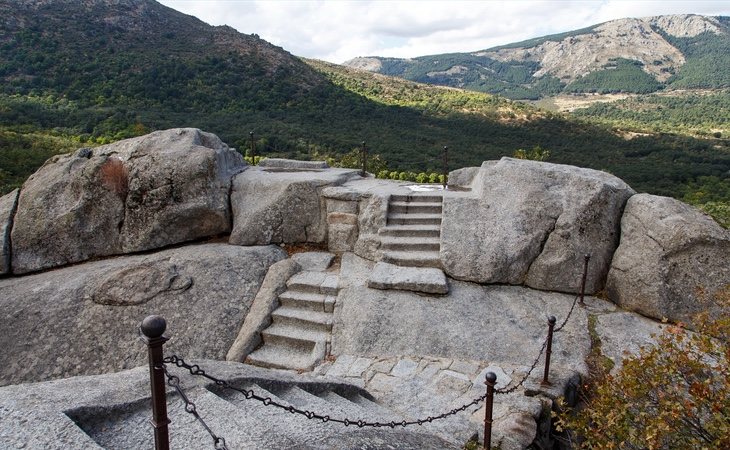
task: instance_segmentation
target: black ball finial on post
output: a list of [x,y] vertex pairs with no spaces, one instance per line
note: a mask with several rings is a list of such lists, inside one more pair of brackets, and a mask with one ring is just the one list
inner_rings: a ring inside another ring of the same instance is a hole
[[167,325],[165,320],[162,316],[156,315],[150,315],[144,319],[141,323],[140,328],[143,335],[150,339],[153,339],[161,337],[165,331]]

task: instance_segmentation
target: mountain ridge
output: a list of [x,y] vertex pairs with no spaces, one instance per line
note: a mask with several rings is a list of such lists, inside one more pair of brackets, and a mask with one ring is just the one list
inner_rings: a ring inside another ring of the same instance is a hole
[[[357,58],[344,62],[346,66],[405,78],[411,80],[500,94],[517,99],[534,99],[563,92],[626,92],[647,93],[674,86],[683,87],[730,87],[730,30],[723,16],[716,17],[686,14],[619,19],[568,32],[540,37],[472,52],[430,55],[407,59],[372,57]],[[698,80],[696,76],[686,82],[683,72],[687,71],[686,66],[690,67],[690,76],[697,66],[707,66],[707,76]],[[709,80],[718,73],[723,73],[719,80]]]
[[23,181],[51,155],[73,148],[103,144],[165,128],[192,127],[212,132],[243,153],[249,148],[253,131],[257,155],[303,159],[352,156],[364,140],[372,154],[381,156],[390,171],[440,172],[442,147],[449,146],[449,169],[462,168],[537,148],[549,150],[550,161],[609,171],[628,181],[636,189],[664,195],[682,196],[689,185],[702,177],[725,177],[729,166],[726,139],[698,139],[666,132],[626,139],[608,126],[545,111],[488,94],[438,88],[385,77],[358,77],[332,66],[310,64],[255,36],[241,34],[229,27],[215,27],[149,0],[60,0],[37,2],[0,0],[0,192],[8,192],[22,185]]

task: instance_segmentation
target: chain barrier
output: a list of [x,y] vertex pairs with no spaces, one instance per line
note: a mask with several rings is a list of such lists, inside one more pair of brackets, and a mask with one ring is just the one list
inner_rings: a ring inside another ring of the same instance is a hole
[[[228,450],[226,443],[224,438],[217,436],[201,417],[197,411],[197,407],[189,398],[181,387],[179,377],[170,374],[167,369],[166,365],[164,363],[157,367],[162,369],[167,379],[168,386],[173,387],[184,402],[184,408],[186,412],[194,416],[197,421],[201,424],[211,437],[214,443],[214,448],[220,450]],[[166,363],[169,358],[165,358]]]
[[[250,390],[237,387],[224,380],[209,374],[197,364],[189,364],[176,354],[164,358],[155,368],[162,369],[167,380],[167,385],[175,389],[183,401],[185,411],[194,416],[212,438],[215,449],[228,450],[224,438],[217,436],[198,413],[195,403],[190,400],[180,385],[180,378],[169,373],[166,364],[172,364],[180,368],[186,369],[191,375],[205,378],[211,381],[217,386],[239,392],[247,399],[259,401],[265,406],[272,406],[293,414],[298,414],[312,420],[318,420],[324,423],[331,422],[346,426],[369,427],[377,428],[386,427],[392,428],[420,425],[447,418],[485,401],[488,395],[486,393],[459,407],[438,415],[410,421],[404,420],[400,422],[369,422],[361,419],[353,420],[346,418],[334,418],[310,410],[300,409],[290,404],[283,404],[278,402],[270,397],[263,397]],[[494,389],[493,394],[504,395],[510,394],[522,387],[538,365],[549,344],[550,335],[543,342],[539,352],[528,370],[518,383],[509,388]],[[567,315],[561,324],[553,331],[558,332],[564,328],[570,319],[580,296],[578,294],[574,299]],[[493,378],[490,386],[494,386]],[[551,327],[554,322],[552,317]]]
[[236,391],[244,395],[246,399],[251,399],[256,400],[267,406],[273,406],[293,414],[299,414],[311,420],[313,419],[320,420],[324,423],[330,422],[345,425],[343,426],[372,427],[376,428],[387,427],[394,428],[398,426],[403,427],[415,425],[421,425],[445,418],[456,414],[480,403],[486,398],[486,393],[459,407],[442,414],[435,416],[429,416],[425,418],[411,421],[404,420],[400,422],[370,422],[360,419],[356,420],[352,420],[348,418],[333,418],[328,415],[324,415],[308,410],[299,409],[291,405],[282,404],[268,397],[263,397],[257,394],[252,390],[243,389],[232,385],[225,380],[220,379],[208,374],[201,368],[197,365],[192,365],[187,363],[181,358],[175,355],[164,358],[165,363],[173,364],[181,368],[187,369],[191,375],[200,376],[212,381],[218,386]]
[[523,386],[524,382],[527,380],[539,363],[539,362],[547,347],[548,339],[546,338],[543,342],[541,349],[539,353],[533,362],[528,371],[520,381],[520,382],[508,389],[503,388],[499,389],[495,389],[495,394],[503,395],[512,393],[516,391],[519,387]]

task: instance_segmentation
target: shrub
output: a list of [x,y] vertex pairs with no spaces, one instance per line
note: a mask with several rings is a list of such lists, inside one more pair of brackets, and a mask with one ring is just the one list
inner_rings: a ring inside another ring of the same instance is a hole
[[128,172],[121,159],[114,157],[109,157],[102,165],[100,171],[100,175],[102,183],[106,188],[122,196],[126,196],[129,188],[128,183]]
[[[699,333],[688,332],[681,324],[668,327],[658,339],[657,345],[642,349],[638,355],[625,359],[622,368],[615,376],[606,375],[595,382],[593,394],[584,408],[573,414],[564,413],[558,416],[555,428],[559,431],[567,430],[577,439],[580,448],[601,449],[709,449],[730,448],[730,314],[722,314],[710,321],[707,315],[700,318]],[[717,296],[722,305],[730,305],[730,284]]]

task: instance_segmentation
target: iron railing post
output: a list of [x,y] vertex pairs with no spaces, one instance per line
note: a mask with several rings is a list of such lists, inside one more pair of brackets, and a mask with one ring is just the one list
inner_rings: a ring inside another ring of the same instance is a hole
[[256,165],[255,156],[256,148],[255,150],[254,132],[252,131],[249,133],[250,137],[250,149],[251,161],[251,165]]
[[365,141],[362,142],[361,159],[361,171],[360,175],[365,178],[367,171],[367,162],[368,152]]
[[445,190],[447,185],[448,169],[448,147],[444,145],[443,149],[442,158],[442,166],[443,176],[442,185]]
[[484,430],[484,448],[487,450],[491,449],[492,421],[493,423],[493,401],[495,388],[497,377],[494,372],[487,372],[485,377],[486,391],[485,413]]
[[162,368],[163,360],[163,345],[169,339],[162,335],[166,328],[166,320],[160,316],[154,315],[145,318],[139,326],[148,348],[153,416],[151,423],[154,428],[155,450],[169,450],[169,440],[168,425],[170,421],[167,415],[165,376]]
[[587,277],[588,265],[591,255],[589,254],[585,254],[584,257],[584,265],[581,285],[580,296],[579,304],[582,306],[584,305],[584,298],[585,288]]
[[548,325],[549,325],[547,341],[545,356],[545,361],[544,374],[542,382],[543,385],[549,385],[549,374],[550,362],[552,350],[552,343],[554,327],[556,323],[556,317],[550,316],[548,319]]

